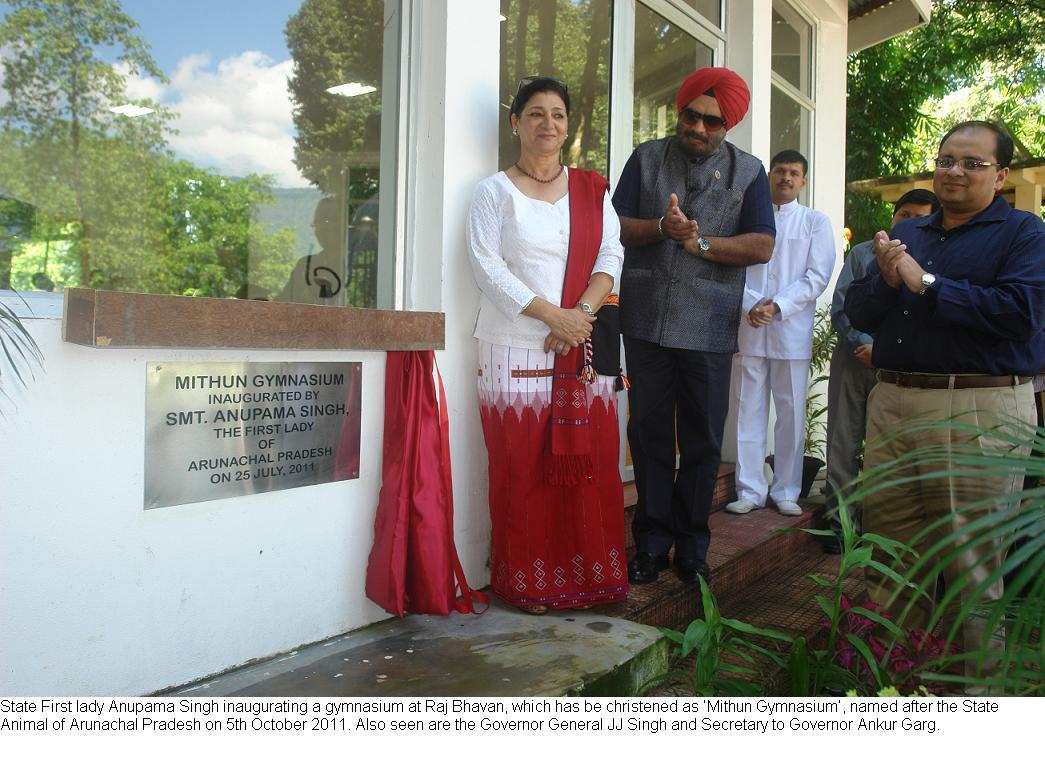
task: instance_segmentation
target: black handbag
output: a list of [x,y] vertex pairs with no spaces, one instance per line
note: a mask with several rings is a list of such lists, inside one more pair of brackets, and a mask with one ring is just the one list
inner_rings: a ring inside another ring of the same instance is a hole
[[596,314],[597,319],[593,325],[590,339],[591,349],[591,364],[597,374],[616,377],[615,387],[617,391],[624,390],[630,387],[630,383],[622,372],[620,354],[620,334],[619,295],[610,294]]

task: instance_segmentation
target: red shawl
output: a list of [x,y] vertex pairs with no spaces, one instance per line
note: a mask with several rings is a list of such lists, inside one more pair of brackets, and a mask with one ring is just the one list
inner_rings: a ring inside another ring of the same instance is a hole
[[[593,472],[586,385],[577,377],[583,362],[583,344],[563,356],[556,354],[552,387],[552,418],[549,452],[546,464],[546,477],[551,485],[568,485],[591,482]],[[588,284],[602,241],[603,201],[608,188],[608,181],[595,172],[571,168],[569,174],[570,238],[561,305],[565,309],[576,306]]]

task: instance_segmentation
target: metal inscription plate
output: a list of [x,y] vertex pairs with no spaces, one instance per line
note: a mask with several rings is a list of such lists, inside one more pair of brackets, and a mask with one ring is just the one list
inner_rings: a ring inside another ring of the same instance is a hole
[[359,477],[361,378],[361,363],[149,363],[147,377],[144,508],[149,509],[355,478]]

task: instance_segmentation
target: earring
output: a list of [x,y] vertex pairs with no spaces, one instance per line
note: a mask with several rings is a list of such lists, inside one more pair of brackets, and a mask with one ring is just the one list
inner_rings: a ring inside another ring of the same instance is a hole
[[512,133],[514,136],[518,136],[518,131],[517,129],[513,129]]

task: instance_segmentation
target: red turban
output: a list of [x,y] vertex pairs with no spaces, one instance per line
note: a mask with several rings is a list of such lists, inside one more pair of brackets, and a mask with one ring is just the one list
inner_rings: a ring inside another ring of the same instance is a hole
[[748,86],[740,76],[730,69],[723,67],[707,67],[696,71],[685,80],[678,91],[676,102],[678,112],[685,108],[692,100],[711,91],[727,124],[727,129],[734,127],[742,120],[747,111],[750,100],[750,92]]

